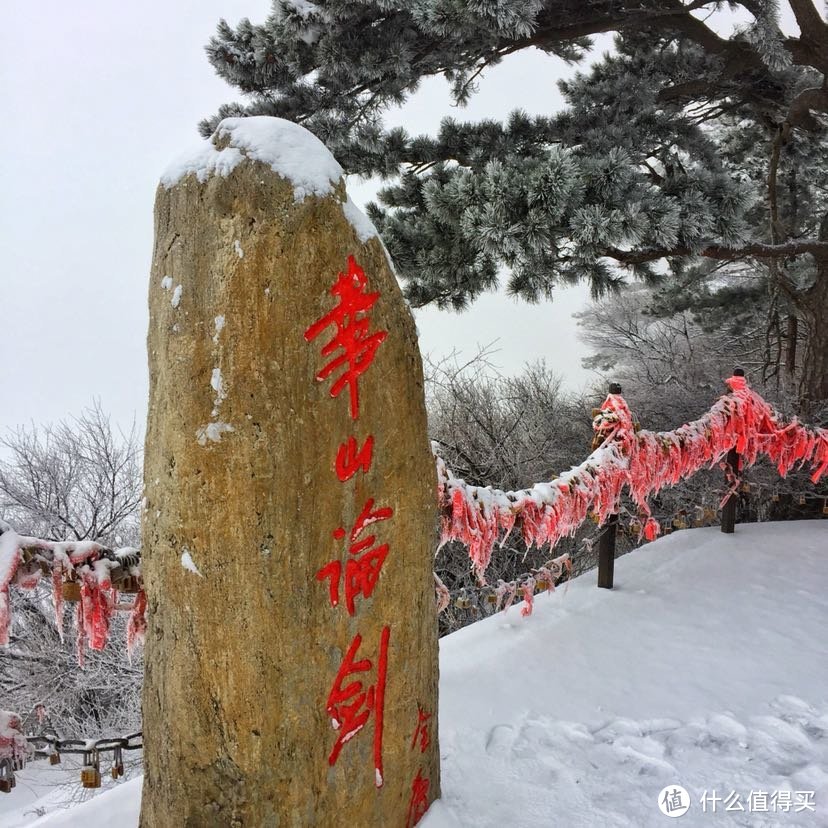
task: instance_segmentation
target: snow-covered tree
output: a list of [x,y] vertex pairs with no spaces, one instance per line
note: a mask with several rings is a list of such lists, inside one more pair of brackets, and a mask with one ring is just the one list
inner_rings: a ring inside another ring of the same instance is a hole
[[[57,424],[22,428],[0,437],[0,517],[22,533],[50,540],[94,540],[114,546],[139,546],[139,510],[141,495],[141,454],[136,430],[123,434],[113,427],[108,416],[97,403],[77,417]],[[68,603],[64,611],[64,640],[58,632],[51,586],[40,585],[32,590],[11,590],[12,618],[9,647],[0,647],[0,705],[26,714],[39,702],[46,706],[52,724],[66,736],[101,736],[140,728],[140,695],[143,672],[139,656],[129,659],[126,646],[127,613],[114,613],[110,644],[104,651],[87,651],[82,669],[77,662],[75,631]]]
[[113,427],[108,416],[96,402],[76,418],[56,424],[18,428],[0,437],[0,515],[21,532],[51,540],[95,540],[103,544],[138,546],[139,521],[138,508],[141,497],[141,452],[135,427],[129,433],[121,433]]
[[[222,116],[266,113],[302,122],[328,143],[349,172],[391,178],[372,214],[406,281],[410,301],[459,308],[496,285],[505,268],[510,292],[531,301],[550,294],[556,284],[587,280],[596,296],[618,287],[628,273],[651,281],[668,271],[678,275],[699,262],[761,262],[772,290],[780,292],[803,327],[802,396],[806,402],[828,398],[828,323],[818,311],[828,303],[828,214],[819,199],[799,197],[795,220],[779,195],[779,183],[793,174],[816,195],[825,138],[824,117],[828,104],[823,79],[828,68],[828,28],[812,0],[788,0],[801,32],[793,38],[779,32],[777,0],[590,0],[586,2],[413,0],[407,4],[383,0],[277,0],[265,23],[221,24],[207,51],[218,73],[248,97],[248,103],[227,106],[201,126],[208,134]],[[575,63],[585,57],[593,34],[617,32],[616,52],[561,87],[568,101],[564,111],[534,118],[517,111],[505,122],[464,123],[447,117],[436,136],[417,136],[383,126],[382,112],[406,99],[426,76],[445,75],[459,104],[469,99],[485,70],[516,51],[534,48]],[[749,136],[753,158],[732,151],[733,130]],[[728,8],[746,22],[727,33],[717,22]]]

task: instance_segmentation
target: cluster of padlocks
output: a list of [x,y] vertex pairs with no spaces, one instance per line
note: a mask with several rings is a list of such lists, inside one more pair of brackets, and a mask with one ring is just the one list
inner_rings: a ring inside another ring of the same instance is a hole
[[[101,770],[100,753],[97,749],[84,753],[83,766],[81,772],[81,782],[84,788],[99,788],[101,784]],[[110,768],[111,779],[117,780],[124,775],[124,769],[122,748],[116,745],[113,749],[113,758]],[[51,757],[56,756],[59,763],[60,759],[60,754],[56,752],[50,755],[50,762],[54,763]]]
[[[61,764],[61,754],[81,755],[83,759],[80,780],[84,788],[101,788],[101,754],[112,752],[112,760],[109,770],[112,779],[117,780],[124,776],[124,751],[142,749],[142,734],[139,732],[122,738],[97,740],[59,739],[52,735],[44,735],[28,737],[28,743],[33,749],[33,758],[48,758],[50,765]],[[15,772],[23,769],[28,758],[22,752],[9,758],[0,759],[0,792],[9,794],[16,784]]]

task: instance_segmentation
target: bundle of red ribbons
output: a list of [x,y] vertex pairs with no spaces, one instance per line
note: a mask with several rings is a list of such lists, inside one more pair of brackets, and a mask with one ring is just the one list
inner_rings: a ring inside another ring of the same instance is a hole
[[734,376],[726,380],[731,392],[721,397],[704,416],[671,432],[636,431],[630,411],[621,394],[609,394],[592,422],[601,444],[584,462],[551,481],[517,491],[505,491],[467,484],[455,476],[438,455],[438,491],[442,514],[442,543],[456,539],[468,547],[473,570],[482,583],[496,542],[501,543],[517,528],[527,546],[555,545],[563,537],[572,536],[592,511],[601,525],[618,510],[622,492],[625,488],[645,518],[642,531],[649,541],[657,536],[660,526],[651,514],[647,499],[666,486],[672,486],[703,468],[721,464],[734,447],[740,457],[740,469],[753,464],[763,455],[769,457],[783,477],[795,466],[810,465],[812,482],[817,483],[828,468],[828,430],[806,426],[795,418],[786,423],[763,398],[749,388],[743,376]]

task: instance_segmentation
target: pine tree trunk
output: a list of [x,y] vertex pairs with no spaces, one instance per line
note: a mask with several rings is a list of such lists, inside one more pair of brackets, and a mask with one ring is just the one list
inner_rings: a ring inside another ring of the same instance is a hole
[[[800,397],[805,410],[812,410],[828,399],[828,258],[817,258],[816,263],[816,278],[811,288],[805,292],[799,306],[800,311],[808,330],[804,354]],[[828,242],[828,213],[825,213],[820,224],[819,239]]]
[[795,312],[790,312],[787,317],[786,336],[785,364],[788,383],[792,383],[796,374],[798,337],[798,318]]
[[815,283],[806,295],[806,301],[800,307],[807,330],[803,359],[803,365],[800,396],[805,410],[812,410],[828,398],[828,260],[817,261],[817,278]]

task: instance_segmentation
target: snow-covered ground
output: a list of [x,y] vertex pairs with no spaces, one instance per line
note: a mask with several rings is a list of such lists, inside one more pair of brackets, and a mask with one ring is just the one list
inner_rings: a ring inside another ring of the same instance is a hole
[[[828,826],[828,523],[811,522],[740,526],[730,537],[713,528],[676,532],[617,561],[615,590],[598,590],[591,572],[553,595],[538,597],[534,616],[522,618],[518,607],[459,631],[441,641],[440,722],[444,795],[420,824],[427,828],[470,826],[644,827],[673,824],[658,810],[659,792],[681,785],[692,799],[678,826]],[[5,826],[128,828],[137,825],[141,782],[133,780],[82,805],[35,820],[21,812],[48,805],[49,798],[12,805],[34,769],[21,772],[15,792],[0,799],[0,822]]]

